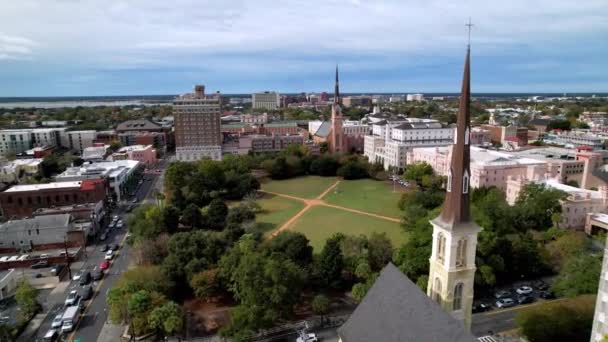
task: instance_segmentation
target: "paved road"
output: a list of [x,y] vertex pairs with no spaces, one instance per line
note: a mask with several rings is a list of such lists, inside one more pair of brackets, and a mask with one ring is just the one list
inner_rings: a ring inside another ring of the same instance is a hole
[[[81,269],[85,269],[89,271],[95,270],[104,258],[104,253],[99,250],[102,245],[112,243],[122,244],[109,269],[102,280],[92,283],[95,290],[94,298],[85,304],[85,310],[77,327],[70,338],[79,338],[83,341],[96,341],[99,334],[107,318],[106,303],[107,293],[121,273],[127,269],[129,262],[129,246],[123,242],[128,228],[124,227],[120,230],[115,229],[108,234],[107,240],[87,247],[87,257]],[[55,302],[47,304],[50,308],[46,317],[37,334],[37,338],[41,339],[49,329],[53,318],[64,309],[63,303],[69,291],[76,289],[80,291],[81,289],[77,282],[70,281],[63,295],[58,297]],[[135,196],[139,202],[144,199],[150,202],[154,197],[155,189],[159,188],[158,182],[159,174],[146,173],[143,179],[150,179],[142,182]],[[122,205],[111,215],[119,215],[126,222],[126,206]],[[73,267],[72,273],[79,271]]]

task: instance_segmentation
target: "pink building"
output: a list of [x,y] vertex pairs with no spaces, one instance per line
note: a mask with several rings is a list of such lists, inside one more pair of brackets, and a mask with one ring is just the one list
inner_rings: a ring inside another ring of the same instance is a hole
[[587,214],[604,212],[608,207],[608,187],[603,186],[597,191],[583,189],[560,183],[556,179],[542,180],[526,180],[521,177],[509,179],[506,194],[506,199],[509,204],[513,205],[516,201],[522,188],[527,184],[533,182],[543,184],[547,187],[563,191],[567,194],[567,198],[560,201],[562,206],[561,221],[559,225],[560,228],[575,229],[584,229],[589,215]]
[[[523,177],[527,179],[551,177],[553,176],[546,162],[528,158],[519,158],[503,152],[495,151],[472,146],[470,150],[470,154],[471,162],[470,166],[471,174],[470,185],[475,188],[493,186],[505,191],[507,186],[507,180],[511,177]],[[432,166],[436,173],[447,177],[451,150],[450,146],[439,147],[415,148],[407,154],[407,164],[425,162]]]
[[147,166],[155,165],[157,162],[157,152],[152,145],[134,145],[132,146],[127,146],[122,148],[116,153],[112,155],[113,160],[134,160],[138,161]]

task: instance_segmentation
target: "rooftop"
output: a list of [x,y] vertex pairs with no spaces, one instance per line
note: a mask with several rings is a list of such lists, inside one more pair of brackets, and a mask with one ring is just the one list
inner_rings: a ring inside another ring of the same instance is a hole
[[564,184],[556,180],[552,179],[548,179],[540,182],[548,187],[566,192],[570,196],[575,196],[580,197],[577,199],[584,199],[588,197],[594,199],[601,199],[602,197],[601,192],[597,191],[584,189]]
[[66,182],[57,182],[38,184],[15,185],[4,191],[5,193],[14,192],[36,191],[54,189],[80,188],[82,181],[68,181]]
[[129,120],[121,123],[117,125],[116,129],[117,131],[134,130],[143,130],[158,129],[162,128],[162,126],[153,122],[149,120],[143,119],[138,120]]
[[70,214],[58,214],[54,215],[50,215],[40,216],[35,217],[16,220],[10,220],[0,225],[0,232],[6,232],[13,229],[40,229],[49,228],[64,227],[68,227],[72,217]]

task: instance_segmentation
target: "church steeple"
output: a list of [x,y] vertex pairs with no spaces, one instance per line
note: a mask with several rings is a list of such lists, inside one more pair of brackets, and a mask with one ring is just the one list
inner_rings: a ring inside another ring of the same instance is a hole
[[470,128],[470,47],[467,47],[459,106],[456,128],[454,135],[454,144],[452,148],[452,153],[445,198],[440,218],[445,223],[453,226],[470,220],[469,198],[470,176],[470,146],[469,142]]
[[335,76],[335,81],[334,100],[334,105],[339,105],[340,103],[339,84],[339,78],[338,65],[336,65]]

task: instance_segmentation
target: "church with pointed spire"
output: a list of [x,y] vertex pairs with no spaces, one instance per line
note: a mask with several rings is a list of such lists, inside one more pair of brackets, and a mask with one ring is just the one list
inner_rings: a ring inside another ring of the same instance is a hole
[[336,66],[335,77],[335,81],[334,100],[332,105],[331,114],[331,125],[329,135],[327,140],[330,153],[347,153],[347,147],[342,127],[343,125],[343,118],[341,110],[340,96],[339,87],[339,77],[338,66]]
[[463,322],[466,329],[470,329],[473,298],[474,277],[476,269],[475,262],[475,256],[477,241],[477,236],[481,229],[471,218],[469,205],[470,189],[470,47],[468,47],[465,62],[456,128],[452,148],[452,154],[446,187],[446,195],[440,216],[430,221],[433,227],[433,240],[427,295],[437,302],[442,308],[456,319]]

